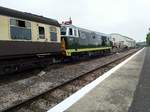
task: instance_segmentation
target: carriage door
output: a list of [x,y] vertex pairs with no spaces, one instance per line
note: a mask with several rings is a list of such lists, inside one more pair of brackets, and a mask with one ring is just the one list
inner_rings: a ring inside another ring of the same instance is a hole
[[79,49],[78,48],[78,33],[77,29],[74,29],[73,32],[75,45],[75,50]]
[[69,39],[68,37],[69,41],[69,48],[77,50],[77,38],[75,37],[75,33],[73,28],[69,28]]
[[38,26],[38,40],[43,41],[47,40],[45,36],[45,30],[44,26],[40,25],[42,26]]

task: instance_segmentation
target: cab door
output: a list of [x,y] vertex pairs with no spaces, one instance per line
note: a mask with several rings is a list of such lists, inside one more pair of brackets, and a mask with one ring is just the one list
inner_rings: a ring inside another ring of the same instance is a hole
[[77,31],[73,28],[68,28],[68,40],[67,38],[68,42],[68,45],[69,49],[73,49],[77,50],[78,48],[78,39],[76,35],[77,35]]
[[101,36],[102,40],[102,46],[106,46],[107,44],[107,37],[105,36]]

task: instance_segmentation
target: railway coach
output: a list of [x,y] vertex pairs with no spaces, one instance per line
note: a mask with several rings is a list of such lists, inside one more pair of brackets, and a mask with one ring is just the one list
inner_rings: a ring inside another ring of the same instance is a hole
[[122,49],[127,48],[125,49],[129,48],[127,49],[131,48],[135,48],[136,44],[135,40],[126,36],[120,35],[122,34],[113,33],[111,35],[110,33],[113,44],[114,47]]
[[[60,24],[55,20],[41,16],[35,15],[30,13],[22,12],[2,7],[0,7],[0,74],[5,71],[16,69],[21,66],[25,66],[26,65],[21,65],[18,59],[25,59],[29,57],[35,57],[44,57],[48,55],[54,57],[54,55],[58,55],[60,51],[60,43],[61,39],[60,34]],[[13,61],[16,59],[18,60],[15,62]],[[13,60],[11,64],[10,60]],[[31,65],[31,60],[29,62]],[[36,60],[36,62],[38,61],[40,60]],[[34,60],[33,58],[32,61]]]

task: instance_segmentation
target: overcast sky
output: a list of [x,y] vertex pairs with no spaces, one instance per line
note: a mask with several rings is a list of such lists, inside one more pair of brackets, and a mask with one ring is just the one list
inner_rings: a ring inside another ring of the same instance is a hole
[[112,33],[117,33],[128,36],[135,39],[137,41],[144,41],[145,37],[148,32],[148,28],[150,27],[150,0],[0,0],[0,6],[6,7],[26,12],[34,13],[35,14],[42,15],[50,18],[57,19],[60,23],[64,20],[68,20],[69,17],[71,17],[74,25],[85,28],[105,33],[109,34]]

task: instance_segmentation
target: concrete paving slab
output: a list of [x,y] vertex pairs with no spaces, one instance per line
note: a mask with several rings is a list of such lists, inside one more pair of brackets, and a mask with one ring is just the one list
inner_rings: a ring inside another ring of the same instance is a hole
[[[106,79],[90,92],[73,105],[67,110],[64,112],[128,112],[128,110],[133,100],[134,96],[134,92],[138,83],[140,75],[143,65],[145,57],[145,50],[144,50],[139,54],[137,55],[131,60],[119,69]],[[140,112],[144,112],[146,111],[142,111]]]

